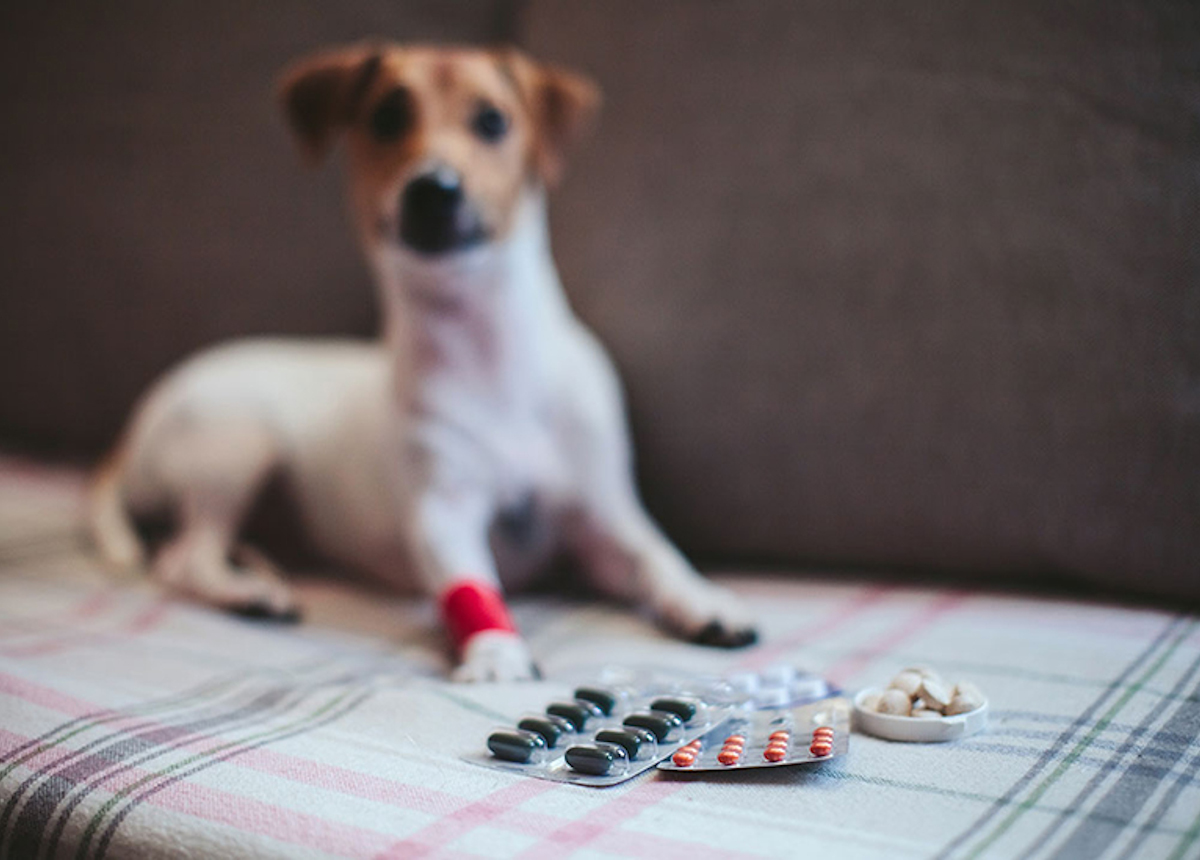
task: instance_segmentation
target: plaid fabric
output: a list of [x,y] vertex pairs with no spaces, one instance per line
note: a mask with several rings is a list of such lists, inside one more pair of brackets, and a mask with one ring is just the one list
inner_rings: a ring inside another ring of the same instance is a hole
[[[16,858],[298,857],[711,858],[824,856],[842,858],[908,857],[1177,858],[1200,856],[1200,632],[1195,618],[1168,612],[965,591],[934,591],[866,583],[739,577],[727,581],[760,609],[766,642],[754,651],[721,653],[666,640],[641,620],[615,608],[540,598],[515,601],[516,616],[551,679],[537,684],[458,686],[446,682],[442,643],[428,606],[318,580],[300,584],[311,621],[293,629],[242,621],[170,600],[143,581],[106,580],[77,545],[80,481],[74,473],[43,470],[9,460],[0,467],[0,854]],[[947,745],[907,745],[854,736],[848,757],[828,766],[750,772],[702,779],[654,775],[602,791],[527,779],[461,762],[496,725],[510,723],[609,662],[708,672],[760,666],[786,660],[824,672],[851,689],[884,680],[904,664],[927,663],[980,684],[992,701],[992,726],[982,735]]]

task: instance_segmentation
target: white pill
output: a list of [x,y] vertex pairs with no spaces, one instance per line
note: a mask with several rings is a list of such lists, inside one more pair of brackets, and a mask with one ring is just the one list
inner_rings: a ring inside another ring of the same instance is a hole
[[951,699],[951,692],[945,685],[934,679],[927,677],[923,679],[919,692],[921,698],[926,703],[927,707],[940,711],[944,709]]
[[905,668],[903,671],[908,672],[914,672],[920,675],[924,678],[930,678],[936,680],[941,680],[940,674],[934,669],[927,665],[918,665]]
[[984,698],[983,694],[979,687],[973,683],[968,681],[962,681],[957,684],[955,688],[954,695],[959,695],[964,697],[982,702]]
[[957,685],[950,701],[944,711],[946,715],[953,715],[971,712],[982,706],[984,699],[981,691],[974,685],[968,682],[964,682]]
[[882,697],[882,693],[877,692],[868,694],[862,699],[861,706],[863,710],[875,712],[879,710],[878,706]]
[[900,690],[894,689],[889,689],[882,694],[876,709],[878,713],[907,716],[911,713],[912,703],[910,697]]
[[925,719],[939,719],[942,715],[937,711],[926,708],[914,708],[910,715],[911,717]]
[[901,690],[911,698],[917,695],[923,681],[923,677],[917,672],[910,670],[905,670],[896,675],[891,681],[889,685],[890,689],[897,689]]

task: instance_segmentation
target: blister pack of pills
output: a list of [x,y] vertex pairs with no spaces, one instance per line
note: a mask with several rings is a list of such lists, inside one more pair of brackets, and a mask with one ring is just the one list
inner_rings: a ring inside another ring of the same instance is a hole
[[730,708],[705,701],[698,691],[683,685],[652,684],[647,687],[593,684],[576,687],[573,696],[548,703],[542,712],[523,715],[514,726],[495,729],[487,738],[488,755],[477,762],[545,779],[597,786],[621,783],[654,766],[677,746],[690,741],[720,725],[727,718]]
[[[674,677],[662,673],[608,669],[595,681],[576,687],[572,695],[547,704],[541,713],[530,713],[518,719],[513,726],[497,728],[486,738],[487,753],[467,758],[474,762],[543,779],[593,786],[613,785],[635,777],[685,748],[697,751],[695,770],[705,769],[702,750],[730,734],[729,726],[742,726],[743,733],[756,726],[815,727],[819,706],[836,693],[823,679],[785,667],[773,667],[760,673],[741,673],[724,678]],[[833,732],[830,757],[845,752],[849,710],[826,709]],[[784,764],[799,761],[790,754]]]
[[721,725],[675,749],[671,756],[658,764],[659,769],[683,773],[692,773],[793,765],[829,761],[848,752],[851,708],[848,700],[838,695],[813,702],[786,707],[747,708],[739,710]]

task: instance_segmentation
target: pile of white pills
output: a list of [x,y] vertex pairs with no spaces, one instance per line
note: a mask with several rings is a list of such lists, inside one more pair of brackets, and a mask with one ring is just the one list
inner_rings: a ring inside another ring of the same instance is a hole
[[973,683],[964,681],[952,685],[942,680],[938,673],[927,667],[915,667],[902,670],[891,681],[886,690],[866,695],[858,705],[864,710],[882,714],[927,719],[935,719],[969,713],[978,709],[984,704],[985,699],[979,688]]

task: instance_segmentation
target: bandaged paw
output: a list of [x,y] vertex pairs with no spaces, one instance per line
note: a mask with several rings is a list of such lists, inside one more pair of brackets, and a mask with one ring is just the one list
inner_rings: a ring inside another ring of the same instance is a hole
[[527,645],[517,633],[507,631],[489,630],[474,634],[461,648],[461,664],[452,672],[452,680],[462,682],[507,681],[536,679],[540,676]]

